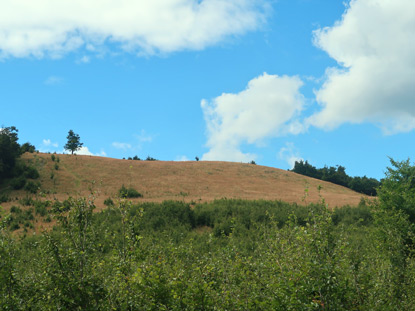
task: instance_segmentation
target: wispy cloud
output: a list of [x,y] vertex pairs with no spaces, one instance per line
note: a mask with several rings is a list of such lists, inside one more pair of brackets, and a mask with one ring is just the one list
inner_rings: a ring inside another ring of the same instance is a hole
[[181,156],[177,156],[175,160],[176,161],[190,161],[188,157],[183,155]]
[[130,149],[132,148],[131,144],[128,143],[114,142],[113,141],[112,145],[114,148],[119,149],[125,150]]
[[58,143],[54,143],[49,139],[43,139],[42,144],[43,142],[43,146],[48,147],[53,147],[57,148],[58,147]]
[[65,80],[61,77],[57,76],[49,76],[44,82],[45,85],[56,85],[60,84]]
[[136,137],[140,143],[151,142],[153,141],[154,136],[147,133],[146,132],[145,130],[141,130],[140,134],[136,135]]

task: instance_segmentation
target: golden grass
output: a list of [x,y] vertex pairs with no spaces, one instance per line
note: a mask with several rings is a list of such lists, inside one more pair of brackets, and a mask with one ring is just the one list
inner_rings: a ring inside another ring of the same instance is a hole
[[[23,160],[30,162],[38,168],[43,189],[47,191],[46,198],[63,200],[70,196],[88,196],[92,190],[95,194],[95,201],[98,208],[102,208],[104,200],[109,197],[114,197],[121,186],[132,187],[143,194],[143,198],[134,201],[151,201],[160,202],[166,200],[183,200],[187,202],[200,202],[223,198],[237,198],[253,200],[261,199],[268,200],[278,200],[302,204],[320,201],[322,196],[331,208],[338,206],[358,204],[363,195],[341,186],[318,180],[280,169],[250,164],[227,162],[190,161],[186,162],[160,161],[145,161],[123,160],[101,157],[74,155],[54,155],[61,161],[53,162],[50,154],[23,154]],[[26,196],[25,191],[16,191],[12,196]],[[54,168],[57,162],[59,170]],[[319,186],[323,187],[319,193]],[[306,188],[308,190],[305,198]]]

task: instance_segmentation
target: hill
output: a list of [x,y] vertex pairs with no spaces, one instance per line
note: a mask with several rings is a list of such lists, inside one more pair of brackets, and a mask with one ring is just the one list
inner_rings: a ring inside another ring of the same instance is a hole
[[[102,208],[104,200],[109,197],[115,197],[119,188],[123,185],[134,188],[143,194],[143,198],[134,200],[160,202],[166,200],[183,200],[191,202],[209,201],[222,198],[231,198],[277,200],[302,204],[306,203],[317,202],[323,197],[331,208],[338,206],[358,204],[363,195],[352,191],[347,188],[280,169],[250,164],[227,162],[190,161],[186,162],[164,161],[145,161],[123,160],[101,157],[62,154],[54,156],[54,162],[51,154],[33,153],[26,153],[21,158],[38,169],[42,186],[42,193],[37,193],[51,199],[65,200],[68,196],[87,196],[94,190],[97,208]],[[12,193],[12,197],[23,197],[27,195],[25,191],[20,190]],[[317,190],[321,186],[320,192]]]

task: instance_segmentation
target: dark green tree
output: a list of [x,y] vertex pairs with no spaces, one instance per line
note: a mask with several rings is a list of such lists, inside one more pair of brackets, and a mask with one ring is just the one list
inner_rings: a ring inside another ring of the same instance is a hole
[[14,168],[16,163],[16,159],[20,156],[21,153],[20,146],[17,141],[18,141],[18,130],[13,126],[7,127],[0,129],[0,177],[10,177]]
[[82,147],[83,143],[80,142],[80,136],[77,134],[72,131],[74,130],[69,130],[67,138],[68,141],[64,147],[66,151],[67,150],[71,151],[71,154],[73,154]]

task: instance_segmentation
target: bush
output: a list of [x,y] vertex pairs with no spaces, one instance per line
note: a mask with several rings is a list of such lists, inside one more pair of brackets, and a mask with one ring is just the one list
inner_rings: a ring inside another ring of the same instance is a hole
[[23,188],[26,184],[26,178],[22,176],[18,177],[17,177],[13,179],[12,178],[11,185],[14,190],[19,190]]
[[51,159],[54,163],[55,159],[56,159],[54,154],[51,155]]
[[158,160],[150,156],[149,155],[146,159],[146,161],[156,161]]
[[40,183],[36,183],[32,181],[30,181],[25,185],[24,189],[30,193],[34,194],[38,193],[37,192],[40,187]]
[[17,206],[12,206],[10,210],[10,213],[19,214],[23,213],[22,212],[21,208]]
[[31,198],[27,196],[26,197],[21,199],[20,201],[19,199],[19,203],[24,206],[30,206],[34,205],[34,200]]
[[122,186],[118,192],[120,197],[123,198],[136,198],[143,197],[141,193],[138,192],[138,191],[131,187],[127,189],[123,184]]
[[48,214],[47,208],[45,206],[41,205],[36,205],[35,207],[35,211],[36,215],[39,215],[43,217]]
[[114,206],[114,203],[112,199],[111,198],[107,198],[104,202],[104,205],[109,206],[107,207]]
[[25,170],[25,175],[26,177],[31,179],[35,179],[39,178],[40,175],[36,168],[32,167],[26,167]]
[[0,197],[0,203],[7,202],[9,202],[11,200],[7,194],[1,194]]

